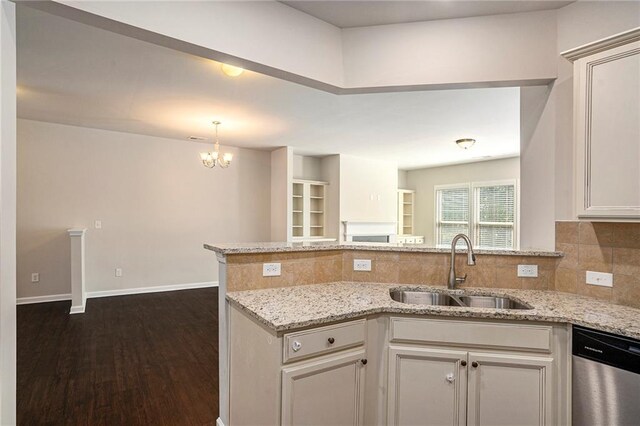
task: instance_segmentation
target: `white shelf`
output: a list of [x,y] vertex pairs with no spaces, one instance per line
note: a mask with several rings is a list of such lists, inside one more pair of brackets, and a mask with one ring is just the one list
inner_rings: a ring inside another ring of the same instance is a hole
[[292,225],[293,238],[307,240],[313,239],[318,240],[324,238],[325,226],[325,214],[326,182],[297,180],[294,180],[293,187],[293,200],[292,213],[297,214],[294,216],[296,225]]

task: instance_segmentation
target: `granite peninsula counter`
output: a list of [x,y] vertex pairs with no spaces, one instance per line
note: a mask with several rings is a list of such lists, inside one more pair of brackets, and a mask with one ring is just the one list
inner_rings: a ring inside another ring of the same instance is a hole
[[417,289],[440,292],[450,292],[445,287],[432,286],[369,283],[340,282],[334,283],[269,289],[231,292],[226,295],[231,303],[265,326],[276,332],[286,331],[378,314],[400,314],[511,320],[519,320],[575,324],[603,331],[640,339],[640,309],[612,304],[588,297],[551,291],[485,288],[467,288],[451,291],[456,294],[481,294],[510,297],[530,305],[534,309],[521,310],[404,304],[391,299],[390,294],[391,289]]

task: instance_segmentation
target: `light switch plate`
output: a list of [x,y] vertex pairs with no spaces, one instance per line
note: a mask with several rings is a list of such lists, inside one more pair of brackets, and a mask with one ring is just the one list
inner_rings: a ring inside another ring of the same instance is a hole
[[102,224],[101,220],[95,220],[94,224],[95,228],[96,229],[100,229],[102,228]]
[[353,270],[356,271],[371,271],[371,260],[369,259],[354,259],[353,264]]
[[263,275],[264,277],[275,276],[280,276],[281,274],[281,263],[264,263],[263,266]]
[[115,271],[115,277],[122,277],[123,273],[122,268],[116,268]]
[[586,271],[586,283],[592,285],[607,287],[613,287],[613,274],[609,273],[603,273],[590,271]]
[[31,276],[31,282],[34,283],[38,283],[40,279],[39,274],[40,273],[32,273]]
[[524,277],[533,278],[538,277],[538,265],[518,265],[517,276],[520,277]]

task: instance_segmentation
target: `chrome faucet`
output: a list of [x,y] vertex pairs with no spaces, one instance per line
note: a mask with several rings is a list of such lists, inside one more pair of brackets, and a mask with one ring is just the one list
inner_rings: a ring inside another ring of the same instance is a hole
[[467,264],[471,266],[475,265],[475,253],[474,255],[472,244],[468,236],[464,234],[459,234],[454,237],[452,241],[451,252],[451,264],[449,273],[448,286],[449,289],[455,289],[456,284],[460,284],[466,281],[467,276],[466,272],[463,277],[456,277],[455,267],[456,246],[459,239],[463,239],[466,243],[467,247]]

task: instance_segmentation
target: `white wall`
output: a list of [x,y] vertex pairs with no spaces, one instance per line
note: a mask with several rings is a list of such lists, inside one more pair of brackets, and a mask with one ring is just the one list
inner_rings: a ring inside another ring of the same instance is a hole
[[408,183],[407,184],[408,175],[408,171],[406,170],[398,170],[398,188],[401,189],[413,189],[407,187]]
[[325,181],[330,182],[326,188],[325,205],[325,236],[329,238],[334,238],[339,241],[341,232],[340,213],[340,184],[341,180],[340,169],[340,155],[332,155],[321,158],[321,175]]
[[300,179],[322,181],[323,180],[322,162],[322,158],[309,156],[297,155],[293,155],[293,179]]
[[289,147],[282,147],[271,152],[270,157],[271,176],[270,181],[271,198],[270,203],[270,209],[271,213],[270,222],[270,241],[279,241],[283,242],[292,240],[292,220],[290,212],[292,209],[292,187],[291,183],[293,178],[293,150]]
[[555,11],[512,14],[389,25],[343,29],[343,52],[345,71],[345,86],[350,87],[361,87],[461,83],[554,78],[556,74],[554,49],[556,28]]
[[[434,186],[439,185],[512,179],[520,179],[520,157],[510,158],[448,166],[413,170],[407,171],[407,186],[415,191],[414,219],[415,225],[414,234],[425,236],[425,244],[435,245],[434,229],[435,219],[435,205]],[[528,194],[523,193],[524,197]]]
[[0,209],[0,425],[16,424],[16,250],[16,45],[15,4],[4,0],[0,4]]
[[[234,163],[227,169],[206,169],[200,162],[198,153],[212,147],[206,144],[24,120],[18,121],[18,297],[25,297],[69,293],[69,238],[65,230],[72,227],[86,227],[86,275],[88,292],[165,285],[217,281],[217,262],[212,252],[203,249],[203,243],[268,240],[270,228],[270,156],[268,152],[222,147],[234,153]],[[32,284],[29,277],[32,272],[40,272],[40,283]],[[118,267],[123,269],[123,277],[117,279],[113,271]],[[102,229],[94,229],[94,220],[102,220]]]
[[340,155],[340,221],[381,222],[397,222],[397,187],[398,178],[397,167],[395,163],[345,155]]

